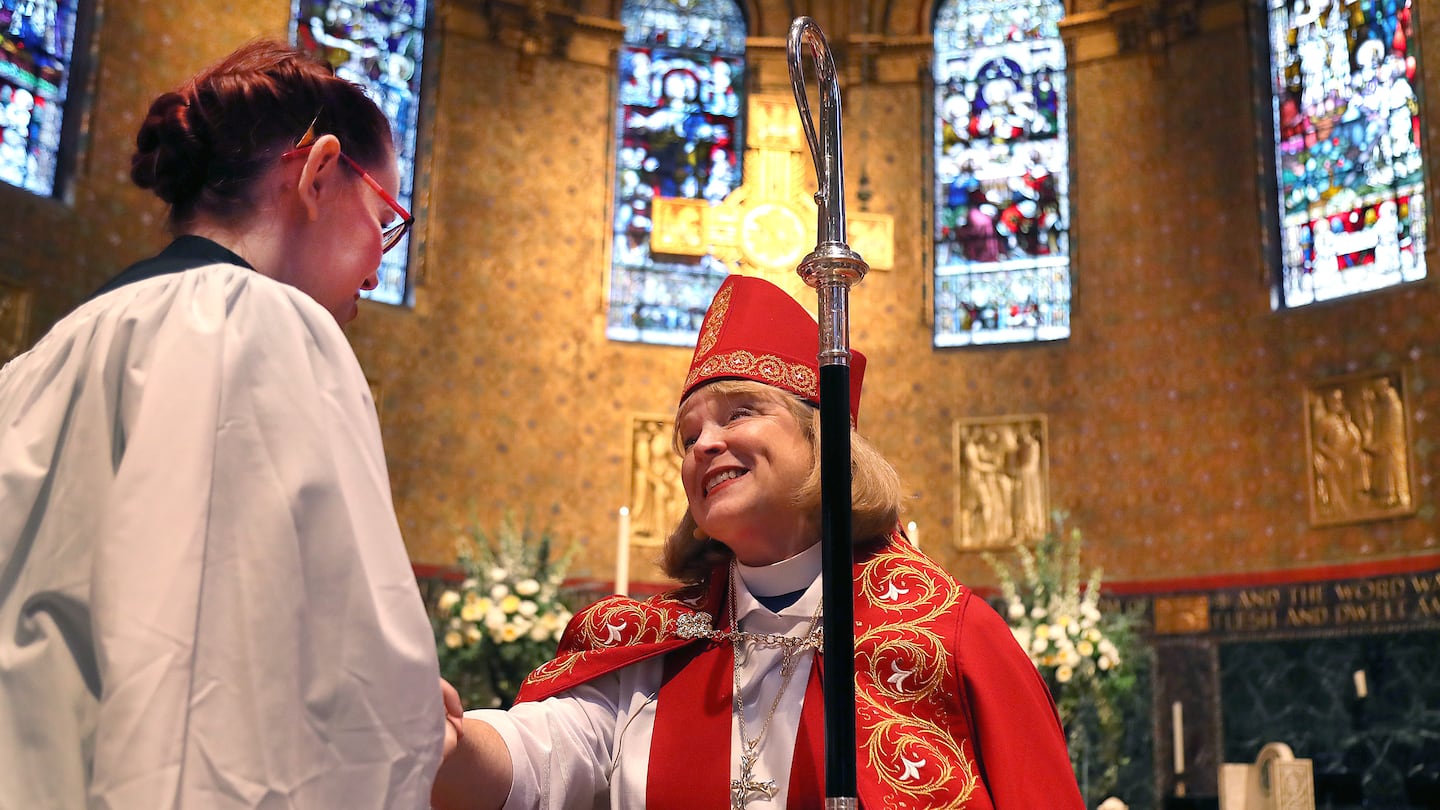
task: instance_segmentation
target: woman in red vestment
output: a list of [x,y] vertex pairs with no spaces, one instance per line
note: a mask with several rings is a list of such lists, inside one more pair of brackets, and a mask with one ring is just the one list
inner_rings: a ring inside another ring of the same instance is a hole
[[[563,636],[558,657],[531,674],[512,710],[468,712],[460,747],[442,766],[432,798],[435,808],[821,808],[824,804],[819,517],[817,328],[806,310],[773,284],[733,275],[720,288],[706,315],[677,412],[675,437],[689,509],[665,546],[664,567],[683,587],[645,602],[610,596],[578,614]],[[1076,809],[1083,807],[1053,703],[1037,671],[994,610],[912,546],[897,528],[902,492],[897,473],[873,447],[852,429],[857,753],[859,802],[867,808]],[[852,425],[856,424],[865,359],[852,353]]]

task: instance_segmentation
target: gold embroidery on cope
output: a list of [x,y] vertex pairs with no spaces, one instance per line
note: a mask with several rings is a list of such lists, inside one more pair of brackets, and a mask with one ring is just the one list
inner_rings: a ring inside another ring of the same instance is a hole
[[947,696],[959,690],[952,677],[951,656],[933,625],[957,605],[962,591],[941,588],[928,560],[890,549],[862,564],[859,579],[872,604],[887,614],[886,620],[861,632],[856,638],[857,724],[862,733],[861,749],[873,773],[897,795],[915,797],[922,806],[964,807],[981,785],[972,750],[946,732],[955,726]]
[[527,678],[527,682],[537,684],[556,679],[567,674],[582,662],[587,654],[582,653],[577,655],[558,657],[547,662],[534,670]]
[[[590,657],[590,651],[637,643],[657,643],[665,639],[672,612],[677,606],[670,602],[641,602],[615,597],[613,603],[596,605],[593,609],[582,612],[572,627],[574,635],[566,634],[556,658],[532,672],[528,680],[531,685],[553,680],[570,671]],[[565,654],[577,649],[585,650],[573,655]]]

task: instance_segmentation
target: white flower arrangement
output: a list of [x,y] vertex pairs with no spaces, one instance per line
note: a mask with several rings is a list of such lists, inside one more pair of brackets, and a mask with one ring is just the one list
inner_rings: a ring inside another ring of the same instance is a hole
[[[1119,648],[1109,636],[1110,624],[1098,609],[1102,571],[1098,567],[1091,570],[1088,580],[1081,588],[1080,550],[1082,537],[1078,529],[1073,529],[1061,539],[1051,533],[1033,548],[1018,546],[1013,549],[1019,561],[1020,578],[992,553],[983,556],[999,578],[1005,616],[1015,639],[1050,684],[1067,684],[1077,678],[1088,679],[1119,671],[1122,662]],[[1057,526],[1064,521],[1063,515],[1055,515]]]
[[1033,547],[1015,546],[1019,573],[992,553],[982,555],[999,579],[1002,602],[998,606],[1019,646],[1025,651],[1050,688],[1055,699],[1077,774],[1083,770],[1081,760],[1089,758],[1091,766],[1100,765],[1099,779],[1087,780],[1087,805],[1112,787],[1122,763],[1121,749],[1125,723],[1118,704],[1135,686],[1135,673],[1127,662],[1136,616],[1120,611],[1103,612],[1100,608],[1102,569],[1095,567],[1085,576],[1080,562],[1082,539],[1079,529],[1064,530],[1065,514],[1052,515],[1053,529]]
[[446,588],[437,599],[433,616],[442,675],[457,687],[466,706],[508,706],[526,675],[554,656],[561,635],[573,615],[561,597],[560,589],[570,556],[568,552],[552,560],[553,540],[547,533],[534,533],[527,527],[517,527],[512,516],[505,516],[492,539],[477,527],[455,538],[457,561],[467,577],[455,588]]

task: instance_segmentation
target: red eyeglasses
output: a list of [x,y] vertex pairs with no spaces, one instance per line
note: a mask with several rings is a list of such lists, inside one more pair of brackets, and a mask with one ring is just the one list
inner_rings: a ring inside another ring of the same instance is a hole
[[[382,252],[388,252],[400,242],[408,232],[415,220],[414,216],[389,193],[362,167],[342,151],[339,156],[343,162],[359,175],[360,179],[378,194],[381,198],[397,215],[397,220],[382,229]],[[313,123],[293,148],[282,154],[281,159],[289,159],[303,154],[312,147],[318,136]]]

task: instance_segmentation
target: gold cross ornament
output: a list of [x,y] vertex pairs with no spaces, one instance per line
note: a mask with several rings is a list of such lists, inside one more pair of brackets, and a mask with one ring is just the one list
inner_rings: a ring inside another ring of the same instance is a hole
[[[732,271],[765,277],[788,289],[800,287],[794,268],[816,246],[817,207],[813,198],[814,178],[798,112],[789,96],[751,96],[749,138],[744,159],[744,183],[716,206],[703,199],[659,197],[653,201],[652,253],[659,255],[712,256],[728,265]],[[875,270],[890,270],[894,262],[892,216],[847,210],[847,242]]]

